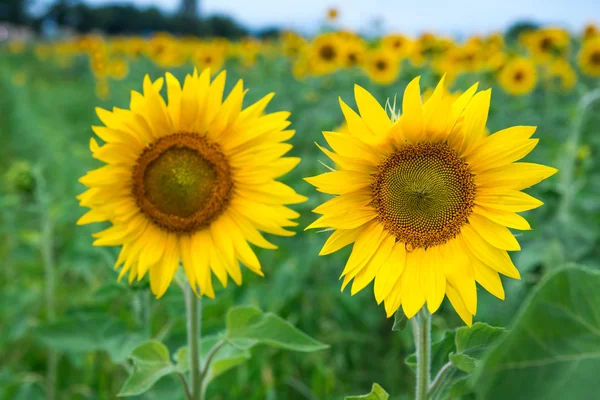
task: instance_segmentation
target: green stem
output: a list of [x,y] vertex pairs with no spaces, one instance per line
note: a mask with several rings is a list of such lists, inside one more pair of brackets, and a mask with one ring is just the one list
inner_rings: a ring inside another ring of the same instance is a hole
[[434,398],[435,393],[437,389],[441,387],[442,383],[448,374],[452,370],[453,366],[449,361],[442,367],[434,379],[430,386],[428,391],[428,395],[430,398]]
[[416,374],[416,400],[427,400],[430,380],[431,342],[431,316],[424,306],[416,316],[411,319],[413,326],[413,333],[415,342],[417,359]]
[[577,113],[573,122],[573,128],[570,135],[567,140],[566,145],[565,158],[561,167],[560,176],[560,184],[562,196],[558,211],[558,219],[564,221],[568,221],[572,199],[576,196],[577,188],[575,187],[575,172],[577,159],[577,155],[581,138],[586,113],[592,104],[600,99],[600,89],[595,89],[582,97],[577,108]]
[[[45,302],[47,321],[54,322],[56,315],[56,269],[54,259],[53,225],[49,211],[49,204],[48,195],[46,189],[46,182],[40,170],[34,169],[36,188],[35,193],[40,215],[41,225],[41,250],[44,269],[45,289]],[[58,368],[59,354],[53,350],[48,350],[47,377],[47,400],[54,400],[56,397],[56,387]]]
[[187,336],[189,357],[190,373],[190,387],[193,400],[203,400],[202,380],[200,368],[200,350],[199,348],[201,332],[201,298],[196,297],[188,283],[185,288],[187,323]]

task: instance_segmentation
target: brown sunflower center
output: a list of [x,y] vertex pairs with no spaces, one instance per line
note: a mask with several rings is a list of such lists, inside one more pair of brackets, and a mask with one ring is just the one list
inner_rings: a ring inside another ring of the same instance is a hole
[[404,145],[380,164],[372,186],[373,204],[378,213],[379,219],[388,231],[395,235],[397,240],[406,243],[408,249],[429,247],[443,244],[459,233],[461,226],[465,224],[474,204],[476,188],[473,177],[466,163],[445,143],[420,143]]
[[591,53],[590,58],[590,62],[594,65],[600,65],[600,50],[599,50]]
[[378,60],[375,62],[375,66],[378,71],[385,71],[387,68],[387,62],[383,60]]
[[540,42],[540,47],[542,51],[548,51],[552,49],[553,45],[554,44],[552,39],[548,37],[544,37]]
[[330,45],[325,45],[320,48],[319,54],[322,59],[328,61],[330,61],[334,59],[336,55],[335,49]]
[[515,72],[514,77],[515,82],[521,82],[525,78],[525,74],[520,70],[519,70]]
[[219,146],[198,135],[189,133],[178,133],[163,137],[144,150],[138,159],[133,172],[134,181],[133,193],[141,210],[157,225],[174,232],[193,232],[206,226],[221,213],[228,204],[233,186],[229,165]]

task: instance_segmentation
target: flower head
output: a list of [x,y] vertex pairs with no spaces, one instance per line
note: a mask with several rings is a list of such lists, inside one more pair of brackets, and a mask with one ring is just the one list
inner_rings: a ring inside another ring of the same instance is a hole
[[329,254],[353,243],[352,252],[341,275],[343,289],[352,281],[351,293],[355,294],[373,281],[375,297],[378,303],[384,302],[387,315],[391,316],[401,306],[409,319],[426,303],[430,312],[436,312],[446,295],[464,322],[470,325],[477,308],[476,281],[495,296],[504,299],[504,292],[498,273],[514,278],[520,277],[507,252],[520,250],[520,245],[508,228],[526,230],[531,229],[526,220],[516,213],[538,207],[544,203],[520,191],[554,174],[556,169],[542,165],[518,162],[536,146],[538,139],[531,139],[536,127],[516,126],[489,135],[485,132],[491,92],[487,90],[477,93],[477,84],[457,98],[447,95],[443,78],[429,99],[423,103],[417,77],[406,88],[402,104],[402,116],[393,122],[377,101],[363,88],[355,85],[355,97],[360,115],[340,100],[350,133],[324,132],[325,139],[334,151],[322,150],[340,168],[306,180],[320,191],[336,196],[312,211],[323,215],[307,228],[329,228],[334,230],[321,251],[321,255]]
[[272,93],[246,108],[241,108],[245,92],[240,80],[224,100],[225,72],[221,73],[210,83],[210,72],[207,68],[200,74],[187,75],[183,87],[173,75],[166,73],[168,105],[160,94],[165,79],[160,78],[153,82],[146,75],[142,93],[132,92],[131,109],[96,110],[104,126],[93,127],[94,132],[106,143],[101,146],[92,138],[90,144],[93,156],[107,165],[88,173],[79,180],[90,189],[78,197],[81,205],[92,209],[79,219],[78,224],[107,221],[113,226],[94,235],[96,246],[123,246],[114,268],[121,268],[120,278],[129,272],[129,281],[140,280],[149,273],[151,289],[158,298],[167,290],[181,262],[191,286],[195,292],[214,298],[212,274],[226,287],[229,277],[238,285],[243,281],[239,261],[254,272],[262,276],[261,265],[249,243],[268,249],[277,248],[262,236],[260,231],[289,237],[295,233],[284,228],[297,225],[291,221],[299,215],[284,205],[302,202],[306,199],[276,179],[294,168],[300,159],[282,156],[293,147],[285,142],[295,134],[289,129],[288,112],[264,113]]

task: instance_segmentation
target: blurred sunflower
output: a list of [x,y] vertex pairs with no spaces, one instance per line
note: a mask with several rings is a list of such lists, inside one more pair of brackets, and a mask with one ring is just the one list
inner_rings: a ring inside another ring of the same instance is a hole
[[329,8],[327,12],[327,19],[331,21],[333,21],[337,19],[339,15],[337,8],[331,7],[333,8]]
[[242,280],[239,260],[255,273],[263,275],[259,261],[248,243],[271,249],[277,248],[265,239],[258,230],[289,237],[295,233],[283,228],[298,225],[290,220],[299,215],[284,205],[305,202],[305,197],[297,194],[293,189],[275,180],[295,167],[300,159],[283,157],[293,146],[284,142],[293,136],[294,131],[289,130],[288,112],[264,113],[273,93],[244,109],[242,103],[245,92],[241,80],[236,84],[226,99],[222,99],[225,83],[225,72],[220,73],[211,83],[209,69],[188,75],[182,88],[176,78],[167,72],[168,106],[160,94],[164,78],[152,82],[146,75],[143,85],[143,94],[132,91],[131,110],[114,108],[112,112],[97,108],[98,115],[105,126],[92,127],[94,131],[105,143],[102,147],[92,138],[90,144],[93,156],[108,164],[87,174],[79,180],[90,189],[78,196],[81,205],[92,209],[81,217],[77,224],[110,221],[111,227],[94,235],[96,246],[123,246],[114,268],[121,268],[120,278],[129,272],[129,281],[140,280],[149,272],[152,292],[158,297],[164,295],[181,261],[193,291],[214,298],[211,273],[226,287],[229,275],[238,286]]
[[225,51],[223,47],[213,43],[202,43],[195,48],[192,58],[192,61],[197,68],[200,69],[210,68],[211,71],[218,72],[224,65],[226,58]]
[[557,82],[560,89],[564,91],[570,91],[575,85],[577,81],[577,75],[575,71],[566,59],[557,59],[550,64],[546,71],[546,78],[552,83]]
[[544,203],[520,191],[554,174],[557,169],[537,164],[514,162],[526,156],[536,145],[539,139],[530,139],[536,128],[523,126],[512,127],[488,136],[484,133],[490,102],[491,90],[476,93],[476,84],[454,101],[445,95],[443,78],[428,101],[422,104],[418,77],[405,88],[400,119],[392,121],[376,100],[363,88],[355,85],[355,97],[360,115],[339,100],[351,134],[324,132],[325,139],[334,151],[322,150],[341,168],[306,180],[322,192],[337,196],[312,210],[322,216],[306,228],[329,228],[334,230],[319,255],[330,254],[352,243],[352,252],[342,273],[342,290],[353,280],[351,294],[357,293],[374,280],[374,292],[377,303],[384,302],[387,315],[391,317],[400,306],[409,319],[426,303],[430,313],[436,312],[446,294],[463,321],[470,326],[477,309],[476,281],[499,299],[504,299],[504,291],[498,273],[514,278],[520,277],[507,252],[520,250],[519,244],[507,227],[524,230],[531,229],[527,221],[516,213],[538,207]]
[[111,78],[119,80],[124,79],[128,75],[129,71],[129,65],[124,59],[120,58],[116,58],[109,61],[107,67],[107,73]]
[[308,60],[311,72],[317,75],[327,74],[333,72],[344,64],[342,42],[336,33],[325,33],[316,37],[313,41],[308,52]]
[[535,65],[529,59],[518,57],[506,62],[505,64],[499,73],[498,82],[505,91],[512,95],[518,96],[528,94],[535,88],[537,81],[537,70]]
[[281,36],[281,40],[282,52],[287,56],[293,58],[297,57],[304,51],[307,46],[306,40],[301,36],[293,32],[284,32]]
[[366,50],[366,46],[364,42],[360,39],[350,39],[345,41],[343,48],[344,56],[344,66],[351,68],[352,67],[357,67],[363,65]]
[[584,27],[583,38],[584,41],[595,37],[600,36],[600,32],[595,24],[591,23],[587,25]]
[[564,29],[548,27],[550,28],[544,28],[531,33],[529,36],[526,36],[525,44],[529,49],[534,59],[535,60],[540,63],[545,63],[550,61],[557,57],[566,55],[566,52],[570,43],[570,38],[568,33]]
[[400,72],[400,64],[398,58],[388,51],[381,48],[379,49],[373,49],[367,53],[363,64],[363,68],[371,80],[380,85],[389,85],[397,80]]
[[585,41],[579,53],[578,58],[578,63],[580,68],[584,74],[594,77],[600,77],[600,37],[595,38]]
[[413,44],[412,40],[405,36],[400,34],[390,34],[383,37],[381,41],[381,47],[389,51],[394,55],[399,58],[405,58],[411,54]]

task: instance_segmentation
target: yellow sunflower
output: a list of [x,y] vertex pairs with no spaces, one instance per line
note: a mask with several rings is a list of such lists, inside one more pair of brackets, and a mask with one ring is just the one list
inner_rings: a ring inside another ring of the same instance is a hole
[[381,45],[384,49],[386,49],[399,58],[404,58],[411,54],[413,45],[413,41],[407,37],[403,35],[399,34],[390,34],[382,38]]
[[485,129],[490,102],[491,90],[476,93],[477,83],[454,101],[445,95],[444,77],[428,101],[422,104],[418,77],[407,85],[402,104],[402,113],[397,121],[392,121],[377,101],[363,88],[355,85],[355,97],[360,115],[339,100],[351,133],[324,132],[325,139],[334,151],[322,149],[340,168],[306,180],[322,192],[337,196],[312,210],[321,216],[307,228],[329,228],[334,230],[319,254],[330,254],[352,243],[352,252],[342,273],[342,290],[353,280],[351,294],[357,293],[374,280],[375,299],[379,303],[384,302],[387,315],[391,317],[400,306],[410,319],[426,304],[431,313],[436,312],[446,295],[462,319],[470,326],[477,309],[476,281],[499,299],[504,299],[504,291],[498,273],[514,278],[520,277],[507,252],[521,250],[518,242],[507,227],[524,230],[531,229],[526,220],[516,213],[538,207],[544,203],[520,191],[554,174],[557,169],[537,164],[518,162],[536,146],[538,139],[530,139],[536,128],[525,126],[510,127],[487,137]]
[[208,68],[198,75],[197,71],[186,77],[183,88],[173,75],[166,73],[168,105],[160,94],[164,79],[160,78],[153,83],[147,75],[143,84],[143,94],[132,91],[131,110],[114,108],[112,112],[97,108],[98,116],[105,126],[97,126],[92,129],[106,143],[101,146],[92,138],[90,145],[93,156],[108,164],[87,174],[79,180],[90,189],[78,196],[81,206],[92,208],[77,223],[82,224],[109,221],[113,226],[94,235],[96,246],[123,246],[114,268],[121,268],[119,279],[129,272],[129,281],[140,280],[149,272],[151,291],[159,298],[167,290],[181,262],[192,288],[198,294],[214,297],[211,273],[226,287],[229,276],[237,285],[241,284],[242,276],[239,260],[252,271],[262,276],[261,265],[248,242],[263,248],[276,249],[259,231],[286,236],[295,234],[283,228],[298,225],[290,220],[299,215],[284,205],[306,201],[304,197],[276,179],[294,168],[300,159],[282,156],[293,147],[284,142],[293,136],[294,131],[289,130],[288,111],[265,114],[264,109],[274,94],[269,94],[249,107],[241,108],[244,95],[243,83],[239,81],[223,101],[226,72],[221,73],[211,82]]
[[537,70],[535,65],[530,60],[519,57],[506,62],[499,74],[498,79],[499,83],[505,91],[512,95],[517,96],[528,94],[535,88],[537,81]]
[[398,58],[388,51],[384,49],[373,49],[366,54],[363,64],[363,68],[371,80],[381,85],[388,85],[395,82],[398,78],[400,71],[400,63]]
[[557,59],[550,64],[546,70],[546,77],[550,82],[552,84],[557,83],[560,89],[564,91],[571,91],[577,82],[577,75],[575,71],[566,59]]
[[324,33],[315,38],[308,51],[308,59],[311,72],[317,75],[327,74],[333,72],[343,65],[344,61],[342,43],[337,34],[333,33]]
[[584,74],[594,77],[600,77],[600,36],[595,38],[585,41],[579,53],[578,58],[578,63],[580,68]]

